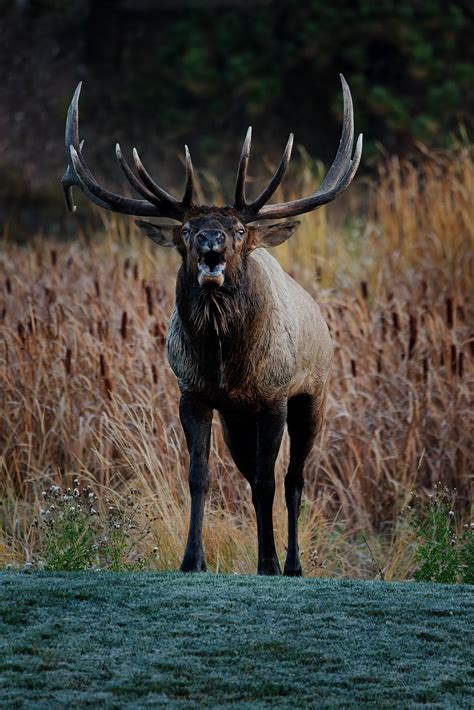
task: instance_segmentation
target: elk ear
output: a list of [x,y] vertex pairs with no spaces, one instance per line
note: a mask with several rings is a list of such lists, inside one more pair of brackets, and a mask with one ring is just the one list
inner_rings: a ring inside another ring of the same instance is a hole
[[263,247],[274,247],[280,245],[290,238],[299,226],[301,222],[297,221],[287,221],[287,222],[263,226],[252,227],[252,249]]
[[137,225],[152,241],[161,246],[168,247],[179,247],[176,238],[176,225],[159,225],[140,220],[136,220]]

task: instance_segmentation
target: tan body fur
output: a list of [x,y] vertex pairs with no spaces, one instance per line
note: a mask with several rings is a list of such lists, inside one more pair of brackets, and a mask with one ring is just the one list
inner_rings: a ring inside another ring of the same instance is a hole
[[[201,324],[196,317],[194,323],[183,324],[179,311],[179,305],[175,305],[169,324],[167,341],[168,359],[182,391],[200,392],[215,400],[216,409],[221,402],[226,406],[255,410],[260,404],[305,393],[315,395],[322,399],[325,392],[333,354],[333,345],[327,326],[314,299],[284,271],[273,256],[264,249],[257,249],[248,256],[247,270],[258,291],[258,308],[233,306],[232,299],[229,308],[210,305],[208,315]],[[196,336],[212,337],[213,332],[224,342],[216,349],[215,368],[209,368],[208,354],[204,363],[201,355],[196,356]],[[240,338],[244,331],[246,338]]]

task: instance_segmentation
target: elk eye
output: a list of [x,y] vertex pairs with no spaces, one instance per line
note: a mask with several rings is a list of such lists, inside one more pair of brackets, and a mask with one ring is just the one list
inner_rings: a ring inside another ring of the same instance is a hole
[[188,237],[190,233],[190,229],[188,227],[184,227],[182,230],[182,234],[183,238],[187,238]]
[[237,235],[242,236],[245,234],[245,229],[243,228],[241,228],[237,230]]

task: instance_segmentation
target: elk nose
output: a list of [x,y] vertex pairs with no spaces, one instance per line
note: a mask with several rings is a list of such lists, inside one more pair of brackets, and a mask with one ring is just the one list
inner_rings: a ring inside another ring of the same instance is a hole
[[197,242],[200,248],[205,251],[213,250],[218,251],[222,250],[225,240],[225,235],[222,231],[218,230],[203,230],[197,234]]

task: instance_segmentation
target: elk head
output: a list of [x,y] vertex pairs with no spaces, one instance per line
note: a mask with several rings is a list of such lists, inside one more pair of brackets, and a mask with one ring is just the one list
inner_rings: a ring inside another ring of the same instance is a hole
[[194,200],[193,168],[189,150],[185,145],[186,182],[183,197],[178,200],[157,184],[146,170],[135,148],[133,154],[137,175],[133,172],[117,144],[116,156],[128,181],[143,200],[121,196],[100,186],[86,164],[83,153],[83,142],[79,141],[78,106],[81,83],[76,89],[67,116],[65,139],[68,165],[62,180],[67,208],[72,212],[76,211],[71,188],[77,185],[92,202],[109,211],[138,216],[171,218],[180,224],[176,225],[154,224],[140,220],[136,223],[154,242],[162,246],[173,247],[180,252],[189,275],[196,278],[202,288],[221,287],[226,280],[233,280],[245,263],[245,258],[254,248],[280,245],[293,234],[299,223],[294,221],[269,225],[252,225],[253,222],[291,217],[311,211],[333,200],[349,186],[358,168],[362,150],[362,135],[359,135],[353,157],[352,153],[354,136],[352,99],[348,85],[341,74],[344,106],[342,134],[337,154],[319,189],[308,197],[278,204],[267,204],[281,183],[289,164],[294,136],[290,134],[283,156],[270,182],[252,202],[247,200],[245,188],[251,141],[251,127],[247,132],[239,162],[233,207],[210,207],[197,205]]

